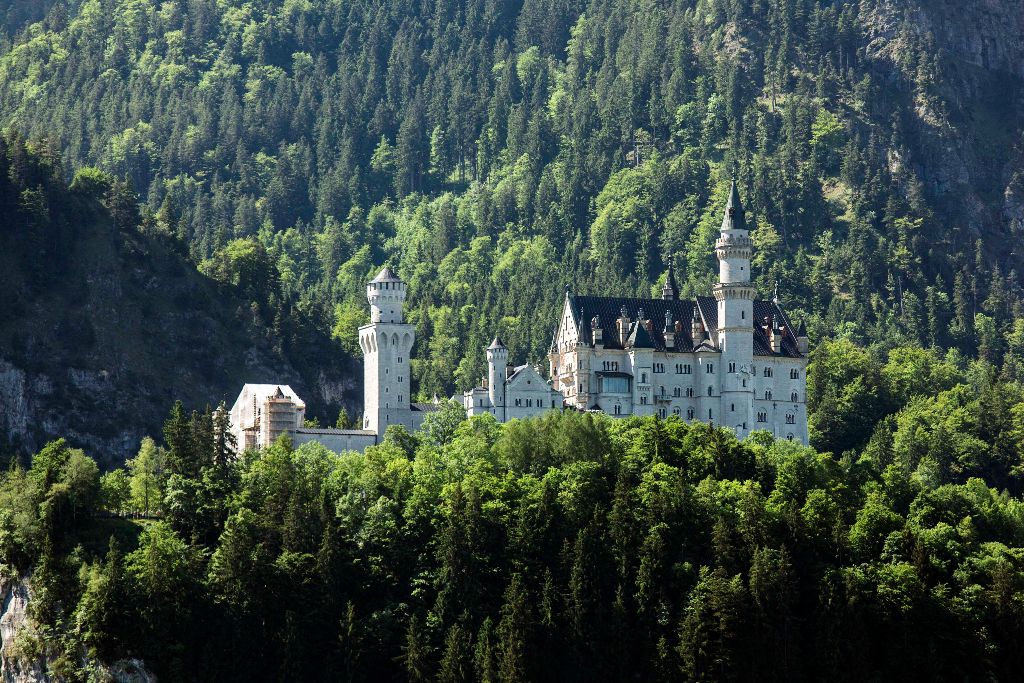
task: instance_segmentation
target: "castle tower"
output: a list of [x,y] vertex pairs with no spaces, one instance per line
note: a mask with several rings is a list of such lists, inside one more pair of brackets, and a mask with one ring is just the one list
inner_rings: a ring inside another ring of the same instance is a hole
[[716,242],[716,253],[719,263],[719,283],[713,288],[718,310],[718,333],[717,346],[720,351],[722,416],[722,425],[735,429],[739,437],[745,436],[752,426],[753,384],[748,375],[753,359],[753,302],[756,292],[750,281],[750,264],[753,248],[745,220],[745,213],[734,181],[731,185],[719,238]]
[[494,409],[495,416],[500,420],[504,420],[505,410],[505,388],[506,370],[508,363],[508,350],[497,336],[486,350],[488,370],[488,392],[490,401]]
[[409,357],[415,338],[415,328],[402,320],[407,287],[390,268],[386,267],[367,286],[367,298],[370,306],[371,322],[359,328],[359,338],[364,357],[364,407],[363,428],[383,434],[389,424],[401,424],[410,429],[414,428],[410,407],[410,388]]

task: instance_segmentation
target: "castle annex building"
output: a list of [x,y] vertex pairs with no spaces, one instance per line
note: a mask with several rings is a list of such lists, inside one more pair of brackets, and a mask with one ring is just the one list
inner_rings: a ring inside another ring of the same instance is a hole
[[[806,380],[808,337],[803,323],[796,330],[777,300],[759,300],[749,278],[753,247],[735,182],[732,186],[715,250],[719,263],[719,281],[710,296],[680,300],[672,266],[660,299],[649,299],[576,295],[568,290],[548,356],[550,379],[544,378],[538,366],[508,364],[509,351],[497,336],[487,349],[487,375],[477,387],[463,393],[463,404],[469,416],[491,414],[500,422],[535,416],[553,409],[599,411],[615,416],[673,415],[689,421],[704,421],[731,428],[741,439],[754,430],[768,430],[777,437],[807,443]],[[411,402],[410,363],[416,328],[403,320],[407,285],[387,266],[366,286],[371,321],[359,329],[359,342],[364,358],[364,393],[362,430],[303,428],[305,405],[287,385],[246,384],[232,409],[231,420],[240,447],[263,447],[285,432],[297,444],[315,440],[334,450],[361,450],[378,442],[390,424],[418,430],[425,416],[439,406]]]
[[567,406],[582,410],[599,410],[611,415],[675,415],[688,420],[700,420],[726,426],[742,438],[754,430],[767,429],[777,437],[807,443],[806,380],[808,337],[803,323],[796,330],[777,300],[759,300],[750,281],[750,262],[753,250],[740,198],[733,183],[715,250],[719,263],[719,280],[710,297],[680,300],[672,268],[660,299],[642,299],[575,295],[568,291],[549,355],[551,375]]

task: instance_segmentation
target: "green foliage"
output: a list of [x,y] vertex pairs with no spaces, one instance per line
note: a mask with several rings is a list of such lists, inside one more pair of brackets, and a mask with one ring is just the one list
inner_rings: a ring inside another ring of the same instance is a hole
[[[59,145],[78,172],[72,185],[77,197],[102,197],[115,223],[174,238],[214,281],[238,291],[281,349],[304,349],[295,339],[307,325],[338,340],[349,354],[359,354],[353,331],[364,318],[363,286],[374,268],[389,262],[410,282],[410,318],[418,330],[412,389],[421,401],[470,387],[485,372],[482,348],[500,328],[515,363],[543,359],[565,283],[580,291],[626,295],[649,294],[674,259],[686,295],[707,294],[715,267],[711,250],[729,178],[740,182],[759,251],[753,276],[764,296],[778,283],[786,307],[807,315],[814,338],[845,334],[856,341],[956,346],[1000,366],[1013,353],[1004,339],[1015,324],[1020,253],[1002,246],[1012,220],[987,198],[1010,191],[973,159],[1008,168],[1023,121],[1004,95],[1020,85],[1005,69],[983,68],[965,91],[954,57],[913,21],[877,2],[713,3],[486,2],[417,4],[355,0],[351,2],[111,0],[68,4],[0,46],[0,114],[20,133],[35,139],[48,164],[34,164],[15,143],[5,149],[3,174],[14,178],[14,192],[0,200],[26,219],[27,254],[44,249],[55,208],[44,190],[64,172],[53,150]],[[871,47],[879,14],[891,22],[899,55]],[[46,2],[38,0],[10,21],[12,30],[44,15]],[[968,170],[952,174],[942,165],[951,148]],[[943,8],[921,9],[936,26],[948,22]],[[836,401],[872,400],[858,389]],[[985,154],[968,154],[981,140]],[[136,190],[144,209],[133,210]]]

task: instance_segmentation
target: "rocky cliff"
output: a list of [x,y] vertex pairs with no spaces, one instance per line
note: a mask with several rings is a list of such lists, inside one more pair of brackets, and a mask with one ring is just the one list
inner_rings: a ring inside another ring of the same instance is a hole
[[[34,627],[29,612],[31,596],[30,581],[26,578],[0,580],[0,679],[5,683],[48,683],[65,680],[51,674],[47,658],[28,655],[24,652],[23,643]],[[144,663],[136,659],[123,659],[108,665],[89,662],[89,667],[110,683],[156,683],[157,678],[147,670]]]
[[983,236],[989,250],[1016,251],[1018,261],[1024,253],[1006,239],[1018,241],[1024,227],[1024,62],[1024,3],[993,0],[965,3],[943,0],[932,2],[904,2],[880,0],[865,5],[866,46],[864,53],[890,98],[891,108],[882,115],[902,118],[904,138],[895,141],[901,151],[900,161],[910,165],[930,196],[937,200],[947,224],[971,239]]
[[105,465],[117,465],[136,450],[143,435],[160,436],[162,423],[174,401],[180,398],[190,410],[225,401],[230,405],[244,382],[280,382],[292,385],[308,403],[310,415],[335,416],[343,404],[354,415],[360,399],[359,369],[355,361],[300,316],[294,316],[283,340],[254,308],[255,304],[231,287],[200,274],[171,238],[132,229],[118,229],[96,202],[73,194],[61,198],[56,187],[49,199],[48,255],[38,259],[38,249],[25,249],[34,234],[32,228],[6,229],[20,218],[17,208],[5,212],[0,200],[0,290],[6,294],[0,309],[0,452],[33,453],[50,439],[63,436]]

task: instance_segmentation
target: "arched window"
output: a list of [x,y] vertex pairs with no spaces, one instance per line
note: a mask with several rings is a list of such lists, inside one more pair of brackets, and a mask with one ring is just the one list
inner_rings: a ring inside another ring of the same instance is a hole
[[692,420],[694,417],[694,409],[692,408],[688,408],[687,411],[687,419]]
[[798,400],[798,393],[794,391],[791,395],[791,399],[794,403],[799,401]]
[[710,385],[708,388],[707,386],[707,392],[708,396],[712,396],[713,394],[713,389]]

